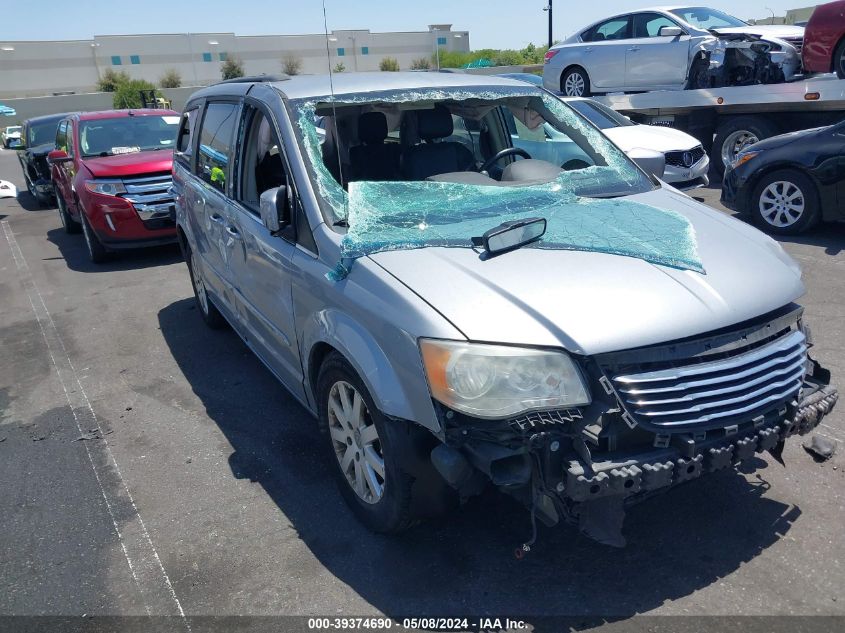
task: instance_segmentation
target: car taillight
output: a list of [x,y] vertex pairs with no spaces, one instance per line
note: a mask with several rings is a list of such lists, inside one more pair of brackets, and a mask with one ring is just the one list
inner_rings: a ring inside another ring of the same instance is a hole
[[551,49],[546,52],[544,56],[544,63],[549,63],[552,58],[559,52],[559,49]]

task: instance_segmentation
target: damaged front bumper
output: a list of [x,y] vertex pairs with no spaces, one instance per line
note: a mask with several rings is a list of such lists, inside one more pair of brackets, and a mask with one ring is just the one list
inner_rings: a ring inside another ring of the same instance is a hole
[[796,48],[786,41],[774,39],[763,39],[755,35],[733,34],[719,34],[702,42],[695,60],[691,66],[691,74],[690,87],[694,89],[749,85],[782,83],[796,78],[801,71],[801,60]]
[[[760,390],[761,376],[779,378],[781,370],[790,380],[792,367],[798,366],[798,388],[784,398],[769,399],[742,415],[698,417],[676,427],[647,418],[645,414],[660,410],[647,403],[635,411],[613,380],[604,380],[606,398],[598,397],[587,409],[531,413],[520,418],[496,422],[476,420],[447,409],[440,409],[446,440],[431,452],[431,461],[442,476],[464,498],[478,494],[489,482],[524,503],[534,517],[551,526],[563,520],[577,525],[584,534],[607,545],[622,546],[625,542],[621,532],[625,507],[684,482],[744,463],[747,468],[757,453],[769,452],[780,462],[785,439],[810,432],[834,408],[839,394],[829,384],[831,374],[806,355],[805,331],[793,312],[757,327],[688,344],[666,347],[652,353],[665,355],[667,348],[682,354],[694,353],[696,346],[713,351],[730,374],[712,361],[672,368],[688,386],[693,384],[692,375],[707,386],[704,392],[687,391],[684,401],[696,401],[691,411],[712,406],[716,412],[739,406],[720,392],[752,394]],[[641,374],[654,385],[668,385],[660,371]],[[724,401],[713,403],[714,383]],[[735,350],[740,340],[745,347]]]

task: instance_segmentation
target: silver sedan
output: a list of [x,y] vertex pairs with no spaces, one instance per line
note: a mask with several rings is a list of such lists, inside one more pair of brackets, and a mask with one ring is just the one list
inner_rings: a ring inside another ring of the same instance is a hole
[[724,13],[704,7],[670,7],[623,14],[592,24],[548,51],[545,58],[543,77],[545,88],[571,96],[587,96],[597,93],[696,88],[755,83],[776,83],[792,77],[801,68],[797,49],[803,41],[803,28],[787,25],[751,25]]

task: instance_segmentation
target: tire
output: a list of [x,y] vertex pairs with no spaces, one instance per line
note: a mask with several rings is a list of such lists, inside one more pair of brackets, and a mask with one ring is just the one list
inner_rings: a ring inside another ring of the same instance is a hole
[[845,79],[845,38],[838,43],[833,56],[832,63],[833,70],[837,75],[839,79]]
[[591,97],[589,76],[585,70],[578,66],[574,66],[567,69],[562,76],[560,87],[561,91],[565,96],[574,97]]
[[[418,519],[414,497],[418,489],[410,472],[417,453],[410,430],[402,427],[411,423],[394,421],[387,418],[376,408],[371,396],[353,368],[339,353],[332,352],[325,359],[320,369],[316,388],[320,428],[336,482],[343,497],[358,519],[370,529],[378,533],[392,534],[401,532],[412,526]],[[361,401],[355,406],[357,397]],[[361,412],[354,417],[355,410]]]
[[804,232],[818,223],[820,214],[819,197],[817,187],[807,175],[795,169],[785,169],[766,174],[755,186],[751,201],[751,211],[755,224],[764,231],[779,235],[794,235]]
[[83,229],[78,222],[72,218],[67,210],[65,202],[61,193],[57,192],[56,195],[56,200],[59,216],[63,227],[66,233],[71,234],[77,234]]
[[99,264],[106,262],[110,257],[109,253],[102,244],[90,226],[84,212],[80,211],[82,230],[91,263]]
[[717,128],[711,151],[711,167],[721,180],[728,162],[732,162],[738,152],[761,140],[777,134],[778,130],[774,125],[762,117],[754,116],[740,116],[721,123]]
[[223,316],[216,307],[207,292],[200,268],[197,264],[192,250],[186,245],[184,251],[185,258],[188,268],[197,307],[203,320],[208,327],[212,329],[221,329],[226,326],[227,322]]

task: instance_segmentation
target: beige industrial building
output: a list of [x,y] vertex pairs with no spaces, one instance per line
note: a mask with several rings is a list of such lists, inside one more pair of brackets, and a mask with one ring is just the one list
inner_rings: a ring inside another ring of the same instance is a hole
[[127,72],[133,78],[145,79],[156,84],[167,70],[174,69],[181,75],[183,85],[204,85],[221,80],[220,66],[228,57],[235,57],[242,60],[246,74],[277,74],[282,72],[284,58],[291,57],[301,60],[301,73],[324,73],[340,64],[349,72],[379,70],[380,61],[386,57],[397,59],[401,69],[409,69],[416,58],[433,58],[435,51],[469,51],[469,31],[453,31],[450,24],[429,25],[427,31],[375,33],[366,30],[336,30],[328,35],[328,59],[325,34],[297,35],[239,36],[232,33],[199,33],[95,36],[93,40],[47,41],[0,41],[0,98],[29,97],[94,91],[99,77],[108,69]]

